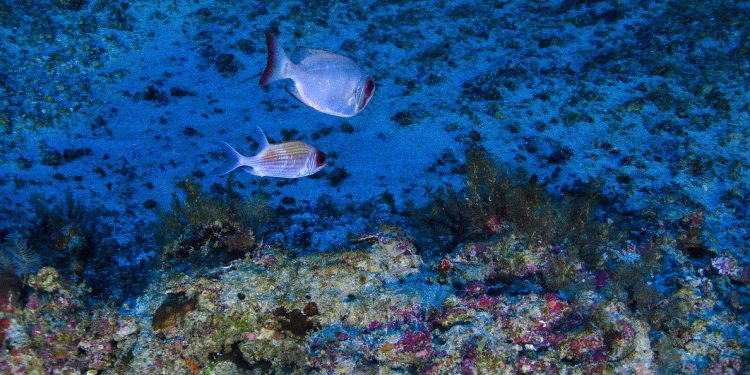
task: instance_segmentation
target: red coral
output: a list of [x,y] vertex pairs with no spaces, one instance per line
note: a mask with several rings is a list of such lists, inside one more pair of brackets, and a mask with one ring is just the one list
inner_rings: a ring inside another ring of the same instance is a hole
[[497,300],[495,298],[488,296],[485,294],[483,294],[476,299],[476,307],[480,308],[481,309],[488,309],[493,307],[497,304]]
[[545,299],[547,303],[547,309],[549,316],[558,316],[567,305],[565,302],[560,300],[556,294],[552,293],[545,294]]
[[0,319],[0,348],[4,347],[5,340],[7,336],[7,330],[10,326],[10,320],[7,318],[4,318]]
[[442,259],[439,264],[438,267],[438,271],[441,273],[445,273],[451,269],[453,267],[452,266],[451,262],[447,259]]
[[581,358],[589,354],[595,354],[595,352],[604,347],[603,339],[599,333],[594,333],[589,335],[572,341],[569,347],[573,355],[578,358]]

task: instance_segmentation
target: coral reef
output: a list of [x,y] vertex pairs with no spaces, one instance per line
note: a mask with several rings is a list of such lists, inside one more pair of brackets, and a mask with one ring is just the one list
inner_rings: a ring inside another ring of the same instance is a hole
[[115,368],[123,353],[122,347],[134,334],[132,318],[121,318],[118,313],[109,308],[102,307],[92,310],[83,302],[88,291],[80,289],[69,283],[51,267],[45,267],[29,279],[28,286],[30,290],[21,305],[16,305],[11,311],[3,310],[0,314],[0,334],[2,354],[0,358],[0,372],[11,374],[24,373],[71,373],[86,370],[97,372],[110,368]]
[[[743,346],[736,338],[739,332],[727,331],[733,315],[714,313],[711,280],[705,276],[681,275],[682,284],[647,315],[631,307],[615,293],[609,291],[611,280],[572,295],[565,291],[553,292],[533,284],[534,276],[550,271],[554,265],[544,263],[552,249],[530,248],[512,236],[489,243],[466,243],[433,266],[419,255],[414,244],[402,232],[386,227],[382,231],[352,239],[351,250],[292,256],[282,248],[263,245],[254,256],[234,260],[226,267],[212,268],[202,276],[162,273],[130,310],[119,314],[107,309],[85,310],[80,302],[83,291],[73,287],[48,266],[29,278],[30,291],[22,306],[0,312],[5,359],[0,359],[0,369],[7,372],[30,371],[42,368],[61,372],[82,368],[133,373],[337,373],[396,372],[405,373],[562,373],[571,372],[626,373],[718,371],[740,374],[744,367]],[[503,258],[486,259],[489,254],[505,254]],[[673,248],[670,254],[679,256],[679,250]]]

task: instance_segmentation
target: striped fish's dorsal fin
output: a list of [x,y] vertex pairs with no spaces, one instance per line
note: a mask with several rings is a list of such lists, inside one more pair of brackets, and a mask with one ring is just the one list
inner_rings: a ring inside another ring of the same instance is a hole
[[259,148],[258,152],[260,152],[267,148],[269,143],[265,134],[262,129],[258,126],[256,126],[256,130],[258,134],[258,136],[257,140],[259,143]]

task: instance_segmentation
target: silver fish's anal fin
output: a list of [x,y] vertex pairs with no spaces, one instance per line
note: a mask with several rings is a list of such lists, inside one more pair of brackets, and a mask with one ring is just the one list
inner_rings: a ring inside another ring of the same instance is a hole
[[212,171],[212,175],[218,176],[222,176],[240,167],[243,167],[242,162],[244,156],[240,154],[231,146],[225,142],[221,141],[215,141],[222,149],[229,158],[229,160],[223,164]]

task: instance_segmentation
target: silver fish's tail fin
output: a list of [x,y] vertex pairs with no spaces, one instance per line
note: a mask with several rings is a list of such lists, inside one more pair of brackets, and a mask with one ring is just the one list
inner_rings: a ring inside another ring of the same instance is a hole
[[222,147],[223,151],[226,153],[229,158],[229,160],[222,165],[213,170],[212,174],[216,176],[222,176],[240,167],[245,167],[242,163],[244,156],[237,152],[235,149],[225,142],[221,141],[216,141],[217,144]]
[[270,31],[266,31],[265,35],[268,53],[267,64],[260,81],[260,84],[264,86],[271,82],[287,78],[287,67],[292,63],[279,43],[275,35]]

